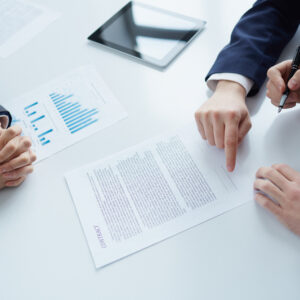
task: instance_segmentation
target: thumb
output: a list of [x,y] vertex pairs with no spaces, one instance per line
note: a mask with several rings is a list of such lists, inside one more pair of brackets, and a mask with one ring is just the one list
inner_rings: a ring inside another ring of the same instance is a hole
[[289,79],[288,85],[289,89],[293,91],[295,91],[299,89],[300,87],[300,70],[297,70],[296,72],[290,80]]

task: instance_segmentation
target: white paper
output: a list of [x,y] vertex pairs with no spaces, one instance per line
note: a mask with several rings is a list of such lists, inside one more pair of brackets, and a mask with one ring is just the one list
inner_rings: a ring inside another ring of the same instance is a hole
[[18,98],[10,104],[6,105],[7,109],[13,113],[13,123],[19,125],[23,128],[24,135],[30,136],[33,144],[33,150],[37,155],[39,161],[52,155],[57,152],[126,117],[127,114],[119,103],[114,97],[102,79],[93,67],[86,66],[70,72],[52,81],[29,93]]
[[251,199],[252,195],[252,184],[249,184],[249,168],[241,168],[237,173],[231,174],[226,171],[224,165],[224,158],[222,153],[210,152],[206,144],[202,142],[196,129],[192,125],[175,133],[161,136],[129,149],[104,160],[96,162],[66,174],[66,179],[87,239],[96,267],[101,267],[167,238],[229,210]]
[[26,0],[0,0],[0,56],[4,58],[10,55],[20,48],[48,26],[52,22],[58,18],[59,14],[49,9]]

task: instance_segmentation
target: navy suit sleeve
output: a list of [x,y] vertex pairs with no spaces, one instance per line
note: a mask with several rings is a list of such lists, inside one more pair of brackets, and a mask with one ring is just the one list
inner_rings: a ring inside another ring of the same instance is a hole
[[297,30],[300,20],[300,0],[257,0],[251,9],[246,12],[239,21],[232,32],[230,43],[220,52],[214,64],[205,79],[206,81],[213,73],[235,73],[243,75],[252,80],[255,83],[247,96],[251,96],[257,93],[265,79],[268,68],[275,64],[279,57],[284,47],[293,36]]

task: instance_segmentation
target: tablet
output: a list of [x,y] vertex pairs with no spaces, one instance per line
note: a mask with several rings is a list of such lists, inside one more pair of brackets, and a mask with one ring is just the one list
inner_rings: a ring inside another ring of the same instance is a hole
[[143,4],[132,1],[127,4],[91,35],[87,39],[101,44],[117,51],[131,56],[155,67],[163,69],[167,67],[175,58],[204,28],[206,22]]

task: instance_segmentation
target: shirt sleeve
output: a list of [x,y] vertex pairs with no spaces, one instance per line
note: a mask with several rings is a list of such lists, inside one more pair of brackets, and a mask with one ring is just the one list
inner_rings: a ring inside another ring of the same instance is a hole
[[212,75],[211,75],[209,79],[207,81],[207,85],[210,89],[214,91],[216,88],[217,84],[219,80],[226,80],[236,82],[238,83],[245,88],[246,92],[247,95],[251,89],[252,88],[254,83],[253,80],[250,79],[245,76],[239,74],[231,73],[216,73]]

